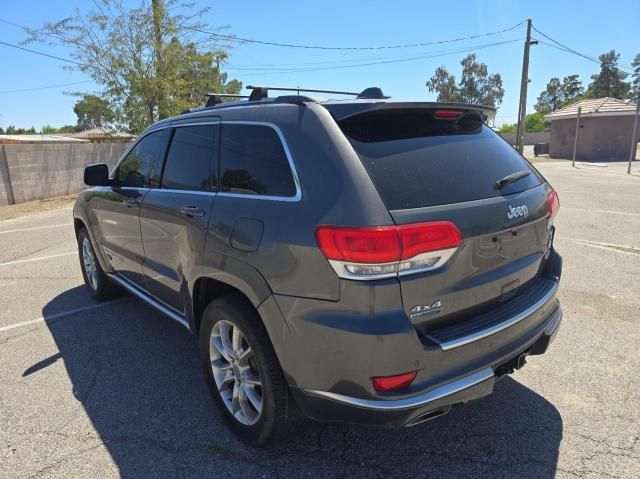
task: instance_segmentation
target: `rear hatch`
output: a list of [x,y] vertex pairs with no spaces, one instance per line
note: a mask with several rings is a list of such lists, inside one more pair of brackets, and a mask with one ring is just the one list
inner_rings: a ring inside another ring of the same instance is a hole
[[527,296],[527,290],[545,292],[540,286],[542,268],[551,244],[553,231],[549,215],[548,199],[553,190],[530,164],[484,123],[485,117],[482,112],[471,107],[437,107],[430,103],[429,107],[379,108],[338,119],[338,123],[365,167],[397,226],[437,221],[453,223],[464,238],[445,263],[427,271],[399,273],[403,307],[418,329],[428,334],[495,310],[513,299]]

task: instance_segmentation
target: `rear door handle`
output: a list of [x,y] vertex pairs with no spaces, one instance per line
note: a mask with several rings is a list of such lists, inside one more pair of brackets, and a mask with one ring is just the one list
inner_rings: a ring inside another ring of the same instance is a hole
[[186,207],[179,209],[180,213],[186,216],[191,217],[203,217],[205,214],[204,210],[198,208],[194,206],[189,206],[191,207]]
[[136,207],[140,205],[140,201],[137,199],[132,198],[128,198],[125,202],[127,207],[131,208],[132,207]]

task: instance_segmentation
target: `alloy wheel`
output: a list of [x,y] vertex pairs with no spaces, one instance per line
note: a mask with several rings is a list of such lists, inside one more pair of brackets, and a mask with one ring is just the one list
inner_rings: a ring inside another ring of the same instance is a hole
[[88,238],[84,237],[82,244],[82,258],[85,274],[91,288],[96,291],[98,287],[97,268],[96,260],[92,250],[91,244]]
[[210,338],[210,361],[216,386],[225,405],[236,420],[245,425],[252,425],[259,421],[263,405],[263,388],[255,357],[245,335],[238,326],[227,320],[219,320],[213,327]]

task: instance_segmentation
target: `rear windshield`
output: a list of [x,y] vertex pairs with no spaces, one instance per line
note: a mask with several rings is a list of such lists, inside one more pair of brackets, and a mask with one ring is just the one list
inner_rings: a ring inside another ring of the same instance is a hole
[[[479,115],[475,113],[468,113],[458,120],[438,120],[433,118],[433,110],[424,110],[417,111],[389,112],[382,111],[354,116],[341,121],[340,126],[360,158],[383,200],[389,210],[408,209],[469,201],[516,193],[539,185],[543,180],[531,166],[508,144],[483,123]],[[506,186],[499,190],[495,186],[497,181],[509,175],[523,170],[530,171],[530,175]]]

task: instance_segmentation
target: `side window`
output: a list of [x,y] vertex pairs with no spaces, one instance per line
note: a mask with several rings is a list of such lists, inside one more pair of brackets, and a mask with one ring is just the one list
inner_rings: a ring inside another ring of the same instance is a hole
[[223,124],[221,136],[220,165],[222,190],[234,193],[288,197],[296,196],[296,189],[292,172],[284,148],[278,135],[273,128],[263,125]]
[[180,127],[175,129],[165,164],[161,187],[170,189],[212,191],[217,184],[217,176],[214,172],[213,161],[217,144],[218,125],[204,125],[200,126]]
[[164,149],[167,131],[161,130],[149,134],[139,141],[120,164],[115,173],[114,177],[118,186],[133,187],[149,187],[158,158]]

